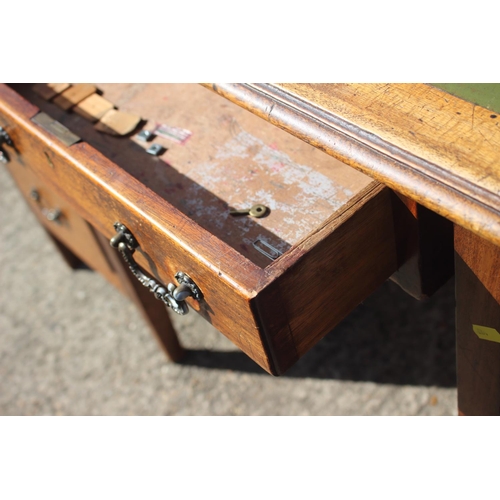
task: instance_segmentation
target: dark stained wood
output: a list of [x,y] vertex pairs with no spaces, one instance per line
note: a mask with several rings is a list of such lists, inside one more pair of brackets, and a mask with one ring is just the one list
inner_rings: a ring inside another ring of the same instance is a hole
[[456,327],[457,343],[457,371],[458,405],[460,413],[464,415],[500,415],[500,343],[479,338],[473,330],[473,325],[492,328],[500,333],[500,248],[480,238],[463,228],[455,226],[457,323]]
[[401,195],[393,194],[393,209],[398,259],[398,270],[391,276],[391,280],[398,284],[401,288],[414,297],[420,300],[429,297],[453,276],[454,268],[453,223],[413,201]]
[[121,286],[126,295],[133,300],[155,337],[161,347],[170,360],[177,362],[181,360],[185,355],[185,351],[180,343],[165,306],[161,301],[157,300],[151,292],[143,286],[131,272],[116,250],[110,246],[108,239],[96,232],[96,237],[100,241],[103,250],[116,270],[121,282]]
[[214,91],[351,166],[367,174],[409,198],[500,246],[500,119],[485,108],[469,103],[428,85],[414,84],[206,84]]
[[57,95],[64,91],[70,87],[70,83],[40,83],[34,85],[33,88],[34,92],[46,100],[50,100]]

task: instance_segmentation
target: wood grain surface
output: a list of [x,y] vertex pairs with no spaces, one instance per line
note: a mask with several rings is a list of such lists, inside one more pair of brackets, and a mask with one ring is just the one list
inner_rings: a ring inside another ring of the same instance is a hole
[[[37,110],[10,88],[0,85],[0,123],[11,135],[17,149],[12,168],[30,168],[81,216],[108,239],[114,234],[113,223],[120,220],[132,231],[140,246],[135,255],[139,265],[164,284],[171,282],[176,271],[184,271],[194,279],[205,296],[201,303],[188,299],[190,305],[267,371],[276,374],[282,373],[362,300],[395,271],[397,260],[391,198],[387,189],[374,181],[198,86],[179,88],[160,106],[163,86],[133,86],[103,88],[104,96],[125,112],[170,119],[168,125],[181,128],[191,124],[193,134],[186,142],[170,145],[168,162],[145,155],[144,146],[128,137],[113,137],[97,132],[87,120],[41,99],[25,86],[20,87],[21,92],[84,140],[69,147],[31,121]],[[228,227],[241,227],[238,222],[227,216],[227,206],[236,202],[232,197],[239,186],[246,197],[262,196],[264,187],[270,190],[269,204],[283,195],[284,210],[277,204],[271,207],[270,217],[251,222],[258,235],[279,238],[287,244],[281,257],[261,263],[254,262],[248,250],[237,246],[234,239],[227,238]],[[181,203],[178,189],[170,189],[175,172],[189,180],[194,190],[194,201],[205,200],[198,212]],[[260,180],[253,183],[242,179],[252,164]],[[236,174],[227,187],[222,181],[232,164]],[[230,226],[220,229],[220,215],[223,211]],[[286,186],[271,190],[272,182],[278,179]],[[284,165],[276,165],[274,155],[278,154]],[[204,228],[203,217],[214,225]],[[110,90],[122,89],[115,97]],[[292,172],[287,184],[286,169]]]
[[176,271],[182,270],[195,279],[205,297],[201,304],[188,298],[189,305],[266,370],[273,372],[248,300],[256,294],[262,280],[258,267],[220,240],[206,231],[167,202],[85,142],[66,147],[30,120],[39,110],[6,86],[0,84],[0,123],[9,133],[17,149],[17,154],[12,156],[12,167],[29,168],[39,175],[50,188],[108,239],[116,233],[112,225],[117,221],[124,223],[133,233],[141,246],[133,256],[143,268],[162,283],[173,282]]
[[[457,371],[458,405],[460,413],[464,415],[500,415],[500,281],[499,277],[500,261],[500,248],[478,237],[474,234],[456,225],[455,232],[456,264],[456,289],[457,311],[456,319],[457,351]],[[498,333],[495,341],[479,337],[473,329],[479,327],[496,330]]]
[[80,102],[80,103],[75,106],[74,111],[76,113],[90,121],[94,122],[100,119],[108,112],[113,109],[114,105],[109,101],[96,93],[94,93]]
[[208,86],[220,94],[333,156],[360,170],[428,208],[500,246],[500,117],[486,109],[465,101],[428,85],[418,84],[214,84]]
[[[254,300],[259,311],[263,328],[269,327],[268,337],[278,373],[282,373],[304,354],[363,300],[387,279],[397,269],[397,261],[394,226],[386,221],[392,219],[391,192],[379,185],[367,188],[358,201],[333,222],[317,229],[316,239],[307,240],[292,249],[279,261],[273,264],[275,275],[281,274],[261,293]],[[283,309],[285,321],[275,312]]]
[[401,288],[414,297],[420,300],[430,297],[445,283],[454,275],[454,268],[453,223],[412,200],[393,192],[393,212],[396,236],[396,246],[398,258],[397,271],[391,276],[391,280],[398,284]]
[[[19,189],[34,214],[50,235],[55,238],[55,243],[69,264],[73,265],[71,261],[71,255],[64,251],[65,247],[89,267],[99,272],[117,288],[121,289],[120,281],[113,266],[102,250],[91,227],[66,200],[55,194],[53,190],[48,187],[46,183],[29,168],[23,167],[16,162],[11,162],[7,166]],[[60,210],[61,216],[56,220],[48,220],[47,213],[52,210]],[[40,199],[34,200],[31,193],[35,189]]]

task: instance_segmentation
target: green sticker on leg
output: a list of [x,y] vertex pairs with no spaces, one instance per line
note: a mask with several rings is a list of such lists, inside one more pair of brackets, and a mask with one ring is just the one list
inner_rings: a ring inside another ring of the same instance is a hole
[[500,343],[500,334],[497,330],[493,328],[476,325],[472,325],[473,330],[480,339],[487,340]]

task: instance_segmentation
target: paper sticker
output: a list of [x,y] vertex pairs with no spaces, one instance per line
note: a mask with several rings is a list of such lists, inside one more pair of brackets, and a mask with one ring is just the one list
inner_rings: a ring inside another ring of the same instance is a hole
[[500,343],[500,334],[497,330],[493,328],[477,325],[473,325],[473,330],[480,339],[487,340]]
[[182,144],[186,142],[193,133],[188,130],[174,127],[164,124],[157,124],[156,128],[154,129],[154,133],[159,136],[169,139],[177,143]]

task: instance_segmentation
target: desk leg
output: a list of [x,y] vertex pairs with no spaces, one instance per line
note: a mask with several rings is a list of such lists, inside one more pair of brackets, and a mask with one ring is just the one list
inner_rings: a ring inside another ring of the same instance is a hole
[[185,349],[181,346],[165,305],[160,301],[156,299],[152,293],[137,280],[116,250],[110,247],[109,240],[96,231],[95,232],[96,236],[100,243],[104,252],[108,258],[120,280],[122,291],[134,301],[156,338],[161,347],[168,357],[170,359],[175,362],[180,361],[185,354]]
[[456,313],[458,406],[460,415],[500,415],[500,248],[488,242],[459,226],[455,226],[455,260],[457,315]]

